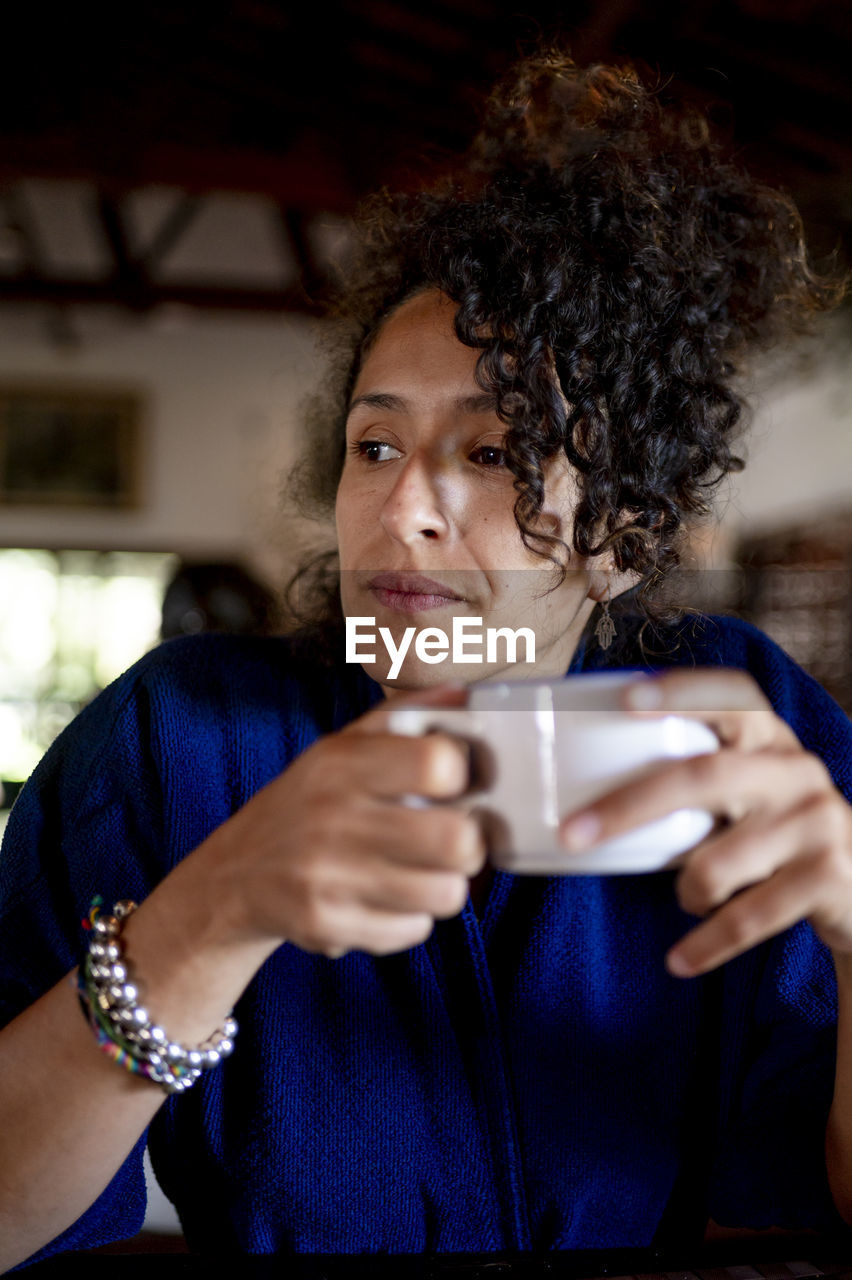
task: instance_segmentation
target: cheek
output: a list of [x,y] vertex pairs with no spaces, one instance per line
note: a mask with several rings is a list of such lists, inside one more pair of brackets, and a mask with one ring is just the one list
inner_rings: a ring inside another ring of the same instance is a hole
[[342,515],[340,500],[340,494],[338,489],[338,496],[335,503],[334,516],[334,523],[336,540],[338,548],[342,548],[345,541],[345,527]]
[[548,568],[548,563],[525,545],[514,516],[511,503],[485,508],[477,512],[471,510],[469,544],[475,544],[478,559],[494,568],[506,568],[515,571],[541,570]]
[[353,529],[357,524],[359,504],[356,499],[351,482],[345,471],[338,485],[335,503],[334,516],[335,526],[339,540],[350,537]]
[[582,493],[577,475],[563,457],[552,463],[546,477],[545,492],[542,513],[542,523],[547,525],[548,532],[553,532],[567,541],[571,540],[565,535],[572,530],[574,517]]
[[363,550],[367,549],[375,537],[379,524],[376,509],[369,496],[360,490],[356,493],[342,481],[338,491],[334,515],[337,544],[341,568],[359,568],[364,566],[357,563]]

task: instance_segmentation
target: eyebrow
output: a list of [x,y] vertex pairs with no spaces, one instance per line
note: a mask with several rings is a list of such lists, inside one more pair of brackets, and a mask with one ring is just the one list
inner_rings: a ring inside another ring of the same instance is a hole
[[[403,397],[388,393],[375,392],[355,397],[350,403],[347,413],[347,418],[357,407],[365,406],[408,415],[412,410],[412,402]],[[456,397],[450,404],[458,413],[468,414],[493,413],[496,409],[496,399],[493,394],[482,392],[471,395]]]

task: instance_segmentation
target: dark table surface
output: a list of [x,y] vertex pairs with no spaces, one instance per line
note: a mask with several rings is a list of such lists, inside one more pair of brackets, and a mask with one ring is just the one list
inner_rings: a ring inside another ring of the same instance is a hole
[[409,1255],[311,1256],[307,1255],[214,1257],[155,1250],[122,1254],[114,1250],[64,1255],[29,1267],[23,1274],[37,1280],[70,1276],[72,1269],[81,1270],[91,1280],[126,1277],[166,1280],[210,1280],[211,1272],[227,1269],[241,1280],[265,1280],[274,1276],[287,1280],[424,1280],[562,1280],[750,1280],[809,1280],[812,1276],[852,1280],[852,1231],[840,1238],[770,1236],[712,1243],[685,1257],[675,1251],[627,1250],[559,1252],[537,1255]]

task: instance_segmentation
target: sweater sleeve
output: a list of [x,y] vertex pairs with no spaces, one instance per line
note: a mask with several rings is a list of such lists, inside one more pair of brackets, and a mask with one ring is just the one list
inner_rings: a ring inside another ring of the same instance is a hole
[[[57,739],[21,792],[12,810],[0,856],[0,1026],[17,1016],[79,963],[87,941],[81,925],[96,894],[108,906],[125,897],[142,902],[166,874],[321,732],[331,729],[338,701],[342,718],[350,716],[349,703],[332,682],[309,682],[293,674],[289,651],[283,640],[208,635],[172,641],[147,655],[92,702]],[[36,1256],[91,1247],[136,1234],[144,1219],[143,1137],[108,1188],[73,1226]],[[164,1107],[180,1105],[174,1097]]]
[[[157,877],[154,870],[160,807],[155,772],[139,744],[144,742],[145,699],[137,682],[125,678],[93,702],[56,741],[21,792],[10,815],[0,855],[0,1025],[4,1025],[41,996],[78,963],[86,946],[82,922],[96,893],[109,905],[121,897],[143,898]],[[89,1248],[134,1235],[143,1223],[146,1197],[142,1163],[145,1135],[88,1212],[29,1261],[67,1250]],[[68,1000],[76,999],[69,984]]]

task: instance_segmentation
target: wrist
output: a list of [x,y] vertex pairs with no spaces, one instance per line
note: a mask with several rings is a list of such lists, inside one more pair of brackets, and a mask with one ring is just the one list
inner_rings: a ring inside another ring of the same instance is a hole
[[102,909],[102,900],[98,897],[93,901],[87,924],[90,938],[86,960],[75,978],[80,1002],[101,1051],[132,1074],[143,1075],[169,1093],[183,1092],[194,1084],[204,1071],[215,1069],[232,1051],[237,1024],[231,1016],[224,1019],[222,1026],[197,1045],[186,1046],[172,1039],[163,1027],[152,1021],[140,994],[124,949],[124,933],[127,920],[138,908],[133,900],[119,900],[111,911]]
[[144,999],[153,1019],[164,1026],[175,1040],[199,1041],[229,1013],[252,978],[278,944],[276,940],[249,940],[233,926],[228,899],[216,893],[223,889],[216,876],[207,876],[201,859],[194,864],[200,849],[179,864],[128,919],[124,932],[127,955],[138,978]]

